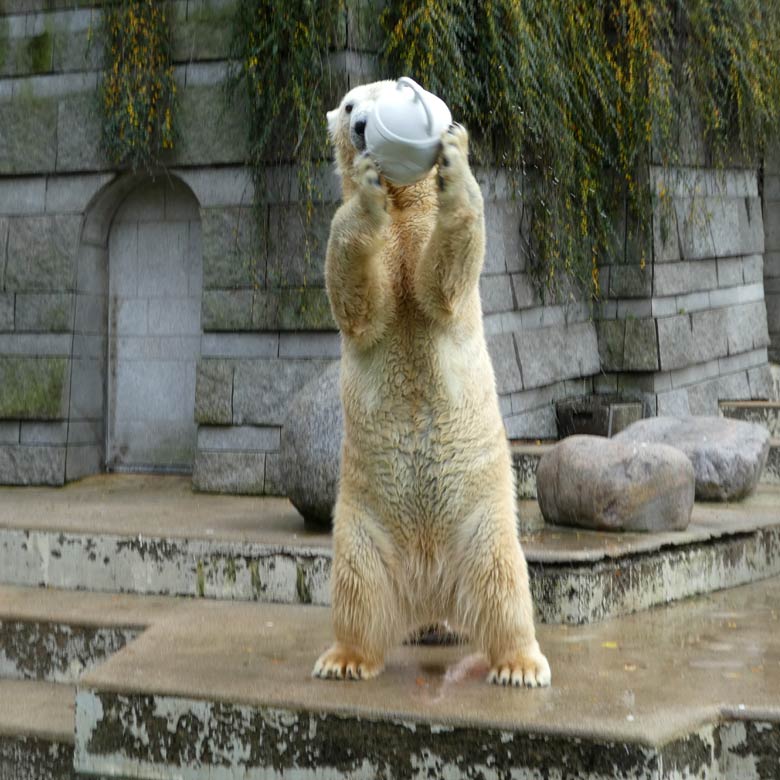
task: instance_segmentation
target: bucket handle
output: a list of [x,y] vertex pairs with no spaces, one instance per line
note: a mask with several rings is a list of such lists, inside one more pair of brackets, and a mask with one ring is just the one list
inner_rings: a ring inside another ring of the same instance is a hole
[[419,84],[409,77],[400,77],[397,81],[396,87],[399,91],[402,87],[406,86],[412,89],[416,97],[422,105],[426,115],[427,121],[427,126],[428,134],[431,135],[433,131],[433,117],[427,102],[424,98],[425,91]]

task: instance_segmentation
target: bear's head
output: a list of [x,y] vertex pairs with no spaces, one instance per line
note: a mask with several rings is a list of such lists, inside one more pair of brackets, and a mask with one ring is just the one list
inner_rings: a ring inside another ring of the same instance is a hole
[[348,189],[355,171],[354,164],[357,157],[366,150],[365,132],[366,122],[376,100],[383,89],[393,85],[393,81],[380,81],[355,87],[346,94],[337,108],[327,113],[327,121],[329,134],[334,147],[338,172],[341,176],[344,186]]
[[[335,150],[336,165],[342,181],[342,189],[344,200],[348,199],[354,191],[355,161],[366,150],[365,129],[367,120],[379,95],[384,89],[394,86],[396,82],[385,80],[355,87],[346,94],[337,109],[327,112],[328,131]],[[435,177],[432,172],[429,176],[416,183],[404,186],[397,186],[384,179],[384,184],[392,202],[402,208],[409,202],[419,202],[430,199],[434,188]]]

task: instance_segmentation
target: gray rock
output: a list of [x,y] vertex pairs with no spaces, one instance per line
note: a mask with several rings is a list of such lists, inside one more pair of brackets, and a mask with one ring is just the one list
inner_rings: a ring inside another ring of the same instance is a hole
[[343,430],[343,413],[340,396],[339,363],[335,363],[314,380],[310,381],[292,401],[282,429],[280,463],[282,491],[303,516],[309,526],[330,526],[337,493]]
[[650,442],[668,444],[684,452],[693,465],[696,478],[696,498],[702,500],[717,500],[724,501],[741,499],[752,491],[758,482],[767,459],[770,443],[769,432],[760,425],[717,417],[658,417],[638,421],[615,438],[627,443]]
[[538,500],[546,523],[577,526],[591,529],[617,531],[651,531],[682,530],[688,525],[694,501],[694,473],[690,462],[679,450],[660,444],[638,444],[600,437],[580,435],[564,439],[542,458],[536,472]]

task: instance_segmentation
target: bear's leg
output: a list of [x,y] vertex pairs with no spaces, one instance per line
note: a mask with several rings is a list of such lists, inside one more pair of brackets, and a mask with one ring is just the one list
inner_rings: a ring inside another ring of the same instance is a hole
[[468,134],[462,126],[454,125],[442,135],[442,150],[438,164],[438,211],[435,228],[415,269],[415,295],[420,306],[433,320],[448,322],[456,316],[462,303],[476,295],[485,252],[484,206],[480,188],[469,166],[468,159]]
[[491,505],[473,513],[460,530],[460,566],[455,620],[467,631],[472,641],[487,655],[490,666],[488,681],[496,684],[534,687],[550,685],[550,667],[536,640],[533,619],[533,608],[528,579],[527,566],[517,537],[514,508]]
[[376,676],[383,670],[385,652],[400,639],[404,622],[401,613],[401,606],[382,554],[382,533],[377,523],[363,513],[359,513],[338,501],[334,521],[334,550],[331,588],[332,592],[332,617],[336,641],[316,662],[312,676],[324,678],[351,679],[368,679]]

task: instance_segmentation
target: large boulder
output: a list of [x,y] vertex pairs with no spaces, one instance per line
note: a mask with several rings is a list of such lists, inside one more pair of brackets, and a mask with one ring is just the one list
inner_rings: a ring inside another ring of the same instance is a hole
[[741,499],[752,491],[758,483],[769,453],[770,439],[768,431],[760,425],[718,417],[657,417],[638,421],[617,435],[616,439],[628,443],[661,443],[670,445],[684,452],[693,465],[696,481],[696,498],[702,500],[715,500],[724,501]]
[[564,439],[541,458],[536,474],[538,499],[545,520],[549,523],[612,531],[653,531],[682,530],[688,525],[694,501],[694,473],[690,462],[680,450],[660,444],[636,444],[595,436],[579,435]]
[[332,515],[337,493],[343,429],[343,413],[340,397],[339,364],[335,363],[318,377],[306,384],[290,403],[282,428],[280,462],[280,476],[282,489],[310,527],[327,528],[332,525]]

